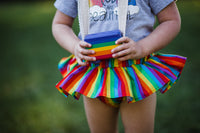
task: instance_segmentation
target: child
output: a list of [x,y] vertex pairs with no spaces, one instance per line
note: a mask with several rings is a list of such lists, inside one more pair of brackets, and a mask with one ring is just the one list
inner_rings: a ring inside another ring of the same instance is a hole
[[[66,96],[70,94],[79,100],[80,94],[84,95],[84,105],[89,126],[91,133],[116,133],[117,129],[118,113],[120,113],[124,127],[126,133],[153,133],[154,127],[154,121],[156,105],[156,96],[155,92],[158,90],[163,93],[167,91],[176,81],[179,77],[186,61],[186,57],[154,53],[163,48],[173,40],[178,33],[180,29],[181,22],[178,10],[174,1],[170,0],[129,0],[128,7],[126,29],[126,36],[117,40],[115,44],[122,44],[112,50],[112,59],[96,61],[96,57],[88,56],[95,54],[96,51],[85,49],[91,47],[91,44],[80,40],[80,34],[78,38],[74,33],[72,29],[73,22],[78,13],[78,4],[77,0],[57,0],[54,6],[58,9],[53,20],[53,34],[58,43],[65,49],[73,54],[67,58],[63,58],[59,64],[59,68],[64,78],[55,86]],[[117,8],[119,0],[89,0],[90,22],[89,34],[114,30],[118,29],[118,12]],[[156,15],[159,25],[153,30]]]

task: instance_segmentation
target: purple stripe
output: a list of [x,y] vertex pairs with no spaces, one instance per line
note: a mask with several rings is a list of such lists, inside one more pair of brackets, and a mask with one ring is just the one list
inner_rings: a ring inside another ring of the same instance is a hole
[[87,75],[82,77],[82,78],[79,84],[77,89],[76,90],[78,93],[80,91],[85,83],[88,79],[88,78],[94,70],[93,68],[88,74],[87,72]]
[[105,69],[103,69],[102,76],[99,86],[98,91],[96,93],[95,97],[98,97],[102,90],[103,83],[105,74]]
[[142,97],[143,98],[147,97],[145,96],[140,82],[134,69],[133,73],[134,71],[134,76],[135,76],[138,87],[139,90]]
[[[117,68],[114,68],[114,70],[116,74],[118,79],[118,95],[119,97],[122,97],[122,88],[121,88],[121,85],[122,85],[121,81],[119,77],[120,75],[118,75],[119,71],[117,70]],[[118,73],[117,72],[118,72]]]
[[61,87],[62,88],[68,81],[69,80],[74,76],[77,76],[75,75],[81,72],[85,69],[85,67],[81,67],[79,68],[69,75],[65,76],[67,77],[62,83],[59,87]]
[[119,79],[118,84],[118,89],[119,87],[118,92],[119,97],[122,97],[122,92],[121,88],[122,90],[121,85],[121,81]]
[[180,59],[186,60],[188,58],[181,56],[175,56],[178,58],[182,58]]
[[161,77],[157,75],[157,74],[152,68],[148,67],[147,68],[152,72],[150,73],[154,73],[153,74],[159,82],[163,85],[167,84],[160,78]]
[[159,66],[158,66],[155,64],[148,62],[146,63],[149,64],[157,68],[159,69],[157,70],[160,70],[164,72],[170,76],[174,79],[176,79],[176,76],[171,72]]

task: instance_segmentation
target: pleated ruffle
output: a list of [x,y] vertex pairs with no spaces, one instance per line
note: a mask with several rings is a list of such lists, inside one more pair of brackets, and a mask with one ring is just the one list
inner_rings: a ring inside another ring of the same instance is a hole
[[61,60],[58,66],[63,78],[56,86],[57,89],[66,96],[71,95],[77,99],[82,95],[92,98],[99,98],[101,99],[106,98],[110,98],[116,100],[122,99],[126,99],[128,103],[132,103],[143,99],[147,97],[157,91],[159,91],[164,94],[179,78],[186,61],[186,57],[175,55],[156,53],[158,54],[153,54],[141,59],[137,60],[119,61],[116,59],[111,59],[93,62],[91,62],[86,66],[81,66],[77,64],[76,58],[72,55]]

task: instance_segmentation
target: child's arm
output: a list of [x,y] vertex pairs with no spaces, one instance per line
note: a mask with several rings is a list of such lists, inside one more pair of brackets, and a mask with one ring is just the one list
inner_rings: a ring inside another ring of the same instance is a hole
[[123,44],[112,50],[114,59],[115,58],[117,58],[122,61],[130,59],[137,59],[142,58],[146,56],[163,48],[173,40],[179,32],[180,31],[181,21],[179,13],[177,8],[175,2],[172,2],[172,3],[160,12],[157,16],[159,22],[159,26],[156,27],[156,28],[150,35],[143,39],[137,42],[135,42],[129,38],[128,37],[124,37],[116,41],[116,44],[124,43]]
[[54,18],[52,26],[52,31],[55,38],[58,43],[66,50],[75,55],[75,56],[77,60],[80,65],[86,65],[86,62],[82,62],[82,60],[93,61],[95,61],[95,57],[94,57],[86,56],[94,53],[94,51],[85,49],[85,47],[91,47],[91,44],[89,44],[85,42],[80,40],[74,33],[72,29],[73,21],[74,23],[74,18],[71,17],[66,15],[59,11],[57,11]]

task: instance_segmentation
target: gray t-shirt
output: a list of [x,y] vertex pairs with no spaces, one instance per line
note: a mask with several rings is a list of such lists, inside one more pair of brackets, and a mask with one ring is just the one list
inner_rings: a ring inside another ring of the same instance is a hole
[[[156,15],[171,3],[175,0],[129,0],[128,12],[127,13],[126,35],[127,36],[135,41],[137,41],[147,36],[153,31],[153,27],[155,22],[155,15]],[[118,0],[89,0],[90,8],[90,25],[89,34],[94,33],[106,31],[114,30],[118,29],[118,17],[117,12]],[[77,1],[79,0],[57,0],[54,4],[57,9],[67,15],[74,18],[77,16],[78,12],[77,5]]]

